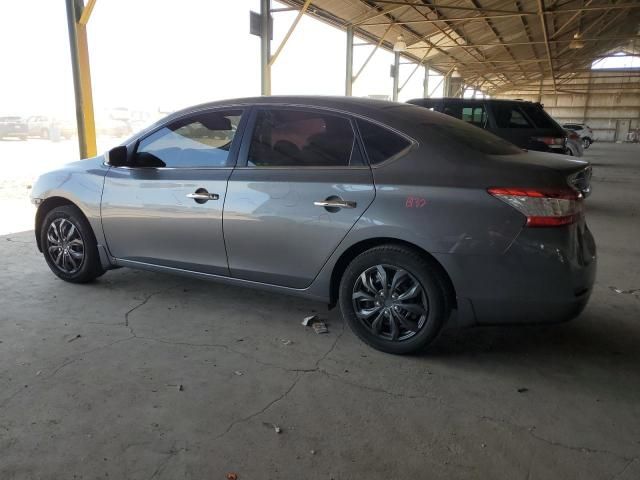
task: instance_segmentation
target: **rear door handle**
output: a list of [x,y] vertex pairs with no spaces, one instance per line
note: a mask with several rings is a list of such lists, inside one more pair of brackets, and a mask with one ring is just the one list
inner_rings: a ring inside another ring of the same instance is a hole
[[213,193],[209,193],[205,188],[198,188],[194,193],[190,193],[185,196],[188,198],[190,198],[201,204],[205,203],[210,200],[218,200],[220,195]]
[[345,208],[352,209],[357,207],[357,203],[353,201],[337,200],[325,200],[321,201],[314,201],[314,205],[327,208]]

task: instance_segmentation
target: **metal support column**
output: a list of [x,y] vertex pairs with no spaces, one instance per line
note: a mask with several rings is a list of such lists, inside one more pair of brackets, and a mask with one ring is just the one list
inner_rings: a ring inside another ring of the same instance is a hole
[[453,79],[452,77],[453,69],[446,74],[444,81],[444,87],[443,96],[446,97],[453,97],[455,96],[453,91],[454,87],[452,80]]
[[348,26],[346,32],[347,37],[346,54],[346,64],[345,87],[345,96],[352,96],[353,76],[353,37],[354,39],[353,30],[353,26]]
[[270,0],[260,0],[260,19],[261,59],[261,95],[271,95],[271,72],[270,57],[271,17]]
[[424,65],[425,71],[423,85],[423,98],[429,98],[429,80],[430,62],[428,62]]
[[537,100],[538,104],[542,102],[542,95],[544,83],[544,76],[541,76],[539,84],[539,90]]
[[587,122],[589,105],[590,97],[592,82],[592,71],[589,71],[588,78],[588,83],[586,89],[585,103],[583,111],[583,121],[582,123],[586,124]]
[[394,56],[393,79],[393,87],[392,100],[397,103],[398,100],[399,85],[400,61],[400,52],[394,52]]
[[66,0],[67,17],[74,88],[80,158],[86,158],[96,156],[97,152],[90,69],[86,25],[96,0],[90,0],[85,10],[84,0]]

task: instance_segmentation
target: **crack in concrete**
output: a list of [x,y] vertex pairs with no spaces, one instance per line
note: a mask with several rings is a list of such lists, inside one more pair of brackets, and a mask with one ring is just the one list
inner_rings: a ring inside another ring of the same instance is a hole
[[176,456],[183,452],[187,451],[187,448],[185,447],[179,449],[175,449],[175,443],[168,452],[166,452],[167,456],[156,468],[149,478],[148,480],[152,480],[162,473],[166,468],[170,461]]
[[288,369],[280,367],[284,370],[296,373],[294,380],[288,388],[281,395],[270,401],[263,407],[257,411],[243,418],[231,422],[223,432],[215,437],[216,439],[220,439],[230,432],[236,425],[246,422],[264,413],[274,405],[284,400],[293,390],[305,375],[311,373],[318,373],[320,370],[319,364],[323,361],[333,352],[338,342],[344,333],[344,322],[342,323],[342,329],[328,350],[324,354],[319,357],[315,363],[315,368],[311,369]]
[[[164,293],[174,288],[176,288],[180,285],[176,285],[169,287],[152,293],[143,298],[143,300],[139,303],[126,312],[125,313],[125,326],[129,328],[129,315],[138,309],[142,307],[148,303],[153,297],[159,294]],[[135,335],[132,331],[131,334]]]
[[[74,354],[72,358],[68,358],[61,364],[56,367],[47,375],[41,377],[36,383],[36,385],[41,383],[46,380],[53,377],[66,367],[80,360],[85,356],[100,350],[105,349],[122,342],[134,339],[134,336],[129,336],[88,350]],[[22,387],[13,392],[12,394],[0,402],[0,409],[4,408],[10,402],[21,393],[31,389],[24,387]]]
[[357,388],[373,392],[387,395],[395,398],[414,399],[426,399],[441,402],[440,398],[434,395],[424,394],[417,395],[417,394],[400,393],[387,390],[379,387],[375,387],[351,381],[342,376],[323,369],[319,369],[318,372],[331,379],[336,380],[344,384]]
[[135,311],[146,305],[153,297],[177,287],[181,285],[174,285],[174,286],[158,291],[152,293],[143,298],[143,300],[125,313],[125,321],[124,326],[128,328],[132,336],[137,339],[151,341],[166,344],[180,346],[185,346],[199,348],[220,348],[238,355],[261,365],[278,369],[288,372],[292,372],[307,373],[319,371],[319,365],[335,348],[339,340],[344,333],[345,329],[344,320],[342,323],[342,328],[331,346],[315,363],[314,368],[289,368],[273,363],[261,360],[245,352],[233,348],[226,344],[204,343],[196,343],[176,341],[138,335],[135,331],[129,320],[129,316]]
[[14,239],[15,238],[6,237],[5,240],[12,243],[17,243],[21,244],[30,245],[34,243],[33,241],[25,241]]
[[611,480],[615,480],[616,478],[620,478],[629,468],[631,465],[639,459],[639,457],[635,457],[630,459],[620,472],[616,473],[612,478],[611,476]]
[[288,396],[298,383],[305,373],[298,373],[291,384],[286,390],[286,391],[274,399],[268,402],[264,407],[253,413],[247,416],[240,419],[234,421],[230,423],[224,431],[215,437],[215,439],[220,439],[228,433],[237,425],[241,423],[244,423],[262,414],[274,405],[279,402],[283,400]]
[[600,449],[589,447],[571,445],[548,439],[535,433],[536,426],[534,425],[528,427],[511,422],[505,419],[486,416],[479,416],[479,420],[489,421],[495,423],[503,424],[516,429],[526,431],[531,437],[552,447],[559,447],[565,449],[582,453],[601,454],[609,455],[629,462],[631,463],[639,457],[631,457],[605,449]]

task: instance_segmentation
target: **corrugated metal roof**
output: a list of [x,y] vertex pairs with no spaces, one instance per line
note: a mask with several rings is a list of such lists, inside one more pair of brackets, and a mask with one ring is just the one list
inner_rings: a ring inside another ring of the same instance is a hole
[[[341,28],[352,25],[357,35],[376,43],[382,38],[384,48],[391,48],[397,37],[402,34],[409,47],[403,55],[417,62],[430,62],[432,68],[445,73],[455,68],[466,83],[490,92],[499,92],[523,85],[538,83],[543,79],[561,83],[566,78],[572,78],[586,71],[594,60],[611,51],[622,48],[638,52],[640,45],[640,0],[517,0],[513,1],[491,0],[314,0],[307,13]],[[578,49],[569,48],[576,34],[583,47]],[[292,6],[300,6],[304,0],[280,0]]]

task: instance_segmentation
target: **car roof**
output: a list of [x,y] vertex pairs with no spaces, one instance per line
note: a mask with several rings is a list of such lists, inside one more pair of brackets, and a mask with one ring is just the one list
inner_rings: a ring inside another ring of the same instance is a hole
[[448,97],[443,97],[439,98],[417,98],[409,100],[408,103],[427,102],[437,102],[446,101],[449,103],[486,103],[484,102],[493,103],[506,103],[533,104],[537,104],[540,102],[534,102],[521,99],[488,99],[470,98]]
[[409,104],[369,98],[337,96],[267,96],[238,98],[204,103],[174,112],[155,124],[164,123],[180,117],[211,108],[222,107],[238,107],[267,105],[312,107],[329,109],[379,120],[381,120],[388,115],[394,116],[398,109],[415,108],[423,108]]
[[200,104],[177,111],[161,119],[133,136],[124,143],[126,144],[161,126],[173,121],[179,118],[213,108],[237,108],[266,105],[308,107],[326,109],[366,118],[389,125],[393,124],[395,128],[402,130],[400,125],[411,126],[415,121],[408,118],[406,114],[414,109],[413,114],[426,118],[424,116],[441,115],[425,109],[424,107],[409,104],[369,98],[334,96],[301,96],[269,96],[238,98],[217,101]]
[[193,110],[198,110],[220,106],[235,105],[241,106],[246,105],[270,105],[268,104],[287,105],[312,106],[350,110],[355,108],[376,109],[391,108],[398,105],[398,103],[389,101],[369,98],[337,96],[312,96],[301,95],[297,96],[265,96],[238,98],[217,101],[200,104],[180,111],[187,112]]

